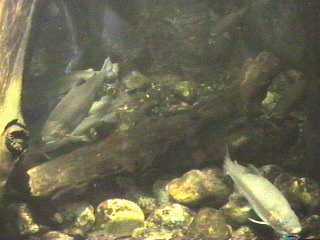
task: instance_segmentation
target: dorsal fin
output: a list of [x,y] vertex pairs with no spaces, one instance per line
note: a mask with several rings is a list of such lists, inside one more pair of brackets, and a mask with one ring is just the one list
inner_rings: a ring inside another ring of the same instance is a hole
[[225,158],[227,159],[231,159],[230,156],[229,149],[228,148],[228,144],[226,144],[225,148],[226,146],[226,153]]
[[253,165],[252,164],[248,164],[247,168],[247,172],[258,176],[262,176],[262,175],[258,168],[257,168]]
[[107,72],[111,70],[112,68],[112,63],[109,57],[107,58],[106,58],[104,62],[100,72]]

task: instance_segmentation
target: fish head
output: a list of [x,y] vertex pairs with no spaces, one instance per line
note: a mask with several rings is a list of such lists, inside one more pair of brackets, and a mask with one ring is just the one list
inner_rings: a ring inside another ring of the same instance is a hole
[[41,132],[41,136],[43,141],[47,143],[51,143],[59,140],[65,137],[67,133],[67,131],[64,125],[59,121],[48,121],[44,126]]
[[284,218],[284,217],[275,218],[270,221],[270,224],[276,231],[284,236],[296,235],[300,233],[302,229],[298,218],[297,218],[295,214],[294,216]]

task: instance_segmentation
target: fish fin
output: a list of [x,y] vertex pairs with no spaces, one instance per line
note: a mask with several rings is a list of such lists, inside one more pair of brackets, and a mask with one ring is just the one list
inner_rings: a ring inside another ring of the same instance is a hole
[[262,176],[262,175],[258,168],[251,164],[248,164],[247,170],[249,174],[250,173],[258,176]]
[[107,58],[106,58],[104,62],[102,67],[101,72],[105,72],[103,71],[107,72],[111,70],[112,68],[112,63],[109,57]]
[[227,143],[225,147],[226,147],[226,154],[225,158],[226,158],[230,159],[230,155],[228,145]]
[[258,221],[251,218],[249,218],[249,220],[255,223],[263,225],[269,225],[269,224],[263,221]]
[[88,136],[85,135],[77,136],[71,134],[67,134],[65,138],[72,142],[89,142],[91,141]]
[[119,71],[119,67],[117,63],[112,63],[109,57],[107,58],[106,58],[103,64],[102,68],[100,72],[106,75],[105,76],[105,77],[110,78],[116,77],[117,76]]
[[224,164],[223,169],[224,167],[224,172],[229,175],[232,175],[236,173],[238,174],[241,173],[245,173],[246,169],[246,168],[237,163],[237,161],[232,161],[230,157],[229,151],[228,150],[228,146],[227,149]]
[[229,165],[231,161],[230,155],[229,153],[228,146],[226,143],[226,154],[224,159],[226,160],[224,160],[223,169],[225,174],[230,174],[228,173],[229,171]]

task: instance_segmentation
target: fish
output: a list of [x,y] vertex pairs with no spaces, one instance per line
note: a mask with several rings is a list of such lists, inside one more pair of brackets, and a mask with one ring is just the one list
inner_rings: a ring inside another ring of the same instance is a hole
[[249,8],[250,7],[244,7],[237,11],[231,13],[220,20],[215,24],[211,30],[211,35],[216,35],[214,36],[221,35],[225,32],[230,30],[232,26],[233,26],[240,22],[243,17],[247,12]]
[[263,221],[259,221],[251,219],[250,220],[256,223],[269,225],[271,227],[280,234],[284,236],[289,236],[298,234],[301,230],[301,225],[297,216],[292,209],[286,198],[283,195],[271,182],[262,176],[258,169],[251,165],[247,168],[230,159],[230,156],[227,150],[227,152],[224,163],[224,170],[233,180],[238,190],[249,202],[256,213]]
[[127,93],[125,93],[115,98],[108,96],[104,96],[99,100],[94,102],[88,114],[82,121],[73,131],[73,132],[67,135],[63,138],[61,140],[49,143],[46,144],[44,151],[47,152],[53,151],[61,147],[70,143],[83,142],[91,142],[95,140],[92,136],[91,130],[93,130],[103,124],[110,124],[109,126],[119,123],[119,119],[116,113],[118,109],[126,105],[130,100]]
[[98,72],[99,71],[95,71],[91,68],[90,68],[86,70],[81,70],[67,73],[53,78],[52,77],[48,77],[49,82],[45,88],[47,101],[53,102],[56,99],[61,99],[72,89],[78,85],[81,85],[78,83],[84,82],[91,78],[92,76]]
[[51,150],[53,145],[60,146],[66,136],[68,136],[82,121],[88,114],[97,97],[97,94],[102,87],[105,79],[115,77],[118,72],[118,64],[113,64],[108,57],[104,62],[102,69],[82,84],[74,87],[73,89],[69,91],[52,111],[49,115],[41,131],[41,137],[46,146]]

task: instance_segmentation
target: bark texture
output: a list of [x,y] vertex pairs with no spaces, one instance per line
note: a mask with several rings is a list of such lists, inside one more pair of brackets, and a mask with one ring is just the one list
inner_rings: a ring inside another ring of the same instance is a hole
[[25,53],[31,25],[32,15],[37,0],[2,0],[0,3],[0,104],[0,130],[1,134],[0,141],[0,196],[2,195],[5,184],[10,174],[15,162],[14,157],[8,149],[6,145],[6,140],[8,132],[5,131],[7,126],[14,121],[21,124],[24,123],[20,110],[20,98],[22,86],[22,79]]

